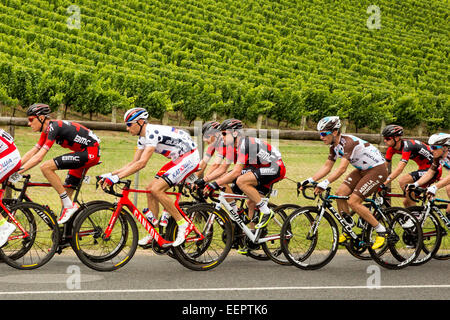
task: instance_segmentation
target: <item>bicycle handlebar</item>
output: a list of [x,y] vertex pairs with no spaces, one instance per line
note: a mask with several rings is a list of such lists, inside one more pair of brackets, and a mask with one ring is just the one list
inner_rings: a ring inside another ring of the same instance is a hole
[[[124,184],[126,188],[130,188],[131,182],[131,180],[127,180],[129,179],[125,180],[119,180],[116,184],[112,185],[109,186],[109,189],[105,188],[104,190],[102,187],[102,190],[106,193],[119,197],[120,197],[124,196],[120,193],[117,193],[114,189],[114,185],[120,184]],[[99,183],[103,178],[100,176],[96,176],[96,189],[98,188],[99,184]]]
[[[417,203],[418,202],[421,200],[423,200],[426,198],[426,188],[416,187],[415,188],[411,188],[407,190],[408,195],[410,199]],[[416,200],[413,196],[412,198],[412,193],[414,193],[420,200]],[[421,193],[423,195],[420,197]]]

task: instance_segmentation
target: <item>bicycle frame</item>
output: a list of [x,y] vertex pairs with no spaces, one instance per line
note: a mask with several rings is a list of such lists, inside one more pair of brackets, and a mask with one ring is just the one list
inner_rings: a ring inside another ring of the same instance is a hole
[[11,236],[8,240],[24,239],[30,236],[29,234],[15,218],[13,214],[9,211],[3,203],[4,194],[5,192],[5,188],[1,188],[0,191],[0,206],[5,212],[12,221],[19,229],[23,234],[24,235]]
[[[132,189],[125,187],[122,191],[119,202],[117,203],[117,207],[112,215],[107,228],[105,229],[103,238],[106,240],[110,237],[116,221],[124,207],[128,209],[136,219],[154,239],[160,247],[165,248],[171,246],[172,242],[164,239],[136,206],[131,201],[129,198],[129,193],[151,193],[151,191],[146,190]],[[176,196],[175,205],[177,209],[184,218],[189,224],[189,226],[186,231],[186,235],[193,231],[198,235],[195,237],[186,238],[185,242],[194,242],[203,240],[205,237],[192,222],[179,206],[179,201],[182,194],[174,192],[166,192],[167,195],[172,195]]]
[[215,206],[215,208],[218,212],[222,207],[225,207],[227,213],[232,220],[242,229],[245,234],[253,243],[258,244],[274,240],[280,240],[280,234],[272,235],[268,237],[260,238],[261,236],[262,229],[257,229],[254,234],[247,226],[239,215],[235,212],[233,210],[231,206],[226,199],[238,199],[244,200],[249,198],[244,195],[239,195],[227,193],[221,191],[218,198],[219,202]]

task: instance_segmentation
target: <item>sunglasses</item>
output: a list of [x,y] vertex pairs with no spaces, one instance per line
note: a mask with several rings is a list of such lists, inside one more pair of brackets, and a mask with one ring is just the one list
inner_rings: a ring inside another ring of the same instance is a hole
[[319,133],[321,137],[325,137],[331,134],[333,132],[330,131],[326,131],[328,132],[321,132]]
[[128,127],[130,127],[135,123],[137,122],[130,122],[126,123],[127,128]]
[[430,146],[431,150],[437,150],[443,148],[443,146],[432,145]]
[[393,137],[384,137],[385,142],[386,141],[389,141],[393,139]]
[[30,116],[32,117],[28,117],[28,122],[31,122],[29,123],[34,122],[32,121],[38,117],[35,116]]

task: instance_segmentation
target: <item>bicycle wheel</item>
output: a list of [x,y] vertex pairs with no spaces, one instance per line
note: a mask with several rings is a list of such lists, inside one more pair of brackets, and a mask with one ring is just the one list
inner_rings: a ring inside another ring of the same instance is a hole
[[261,238],[279,237],[272,240],[261,243],[261,246],[266,255],[273,261],[278,264],[283,265],[291,265],[284,255],[281,246],[280,235],[283,224],[287,217],[285,213],[288,207],[284,207],[280,209],[277,207],[273,210],[275,214],[274,217],[270,220],[268,224],[262,231]]
[[418,257],[423,245],[423,234],[418,220],[407,209],[396,207],[392,207],[384,210],[384,217],[377,215],[376,217],[379,222],[382,223],[389,232],[384,245],[378,249],[372,249],[371,246],[375,239],[376,233],[373,227],[369,227],[366,231],[365,239],[369,246],[368,248],[373,260],[383,267],[390,269],[402,269],[409,265]]
[[73,247],[79,259],[87,266],[98,271],[111,271],[119,269],[128,263],[136,252],[138,239],[138,230],[135,222],[129,213],[123,209],[114,223],[114,227],[110,237],[106,239],[104,233],[116,209],[115,205],[105,203],[96,205],[90,206],[81,213],[74,222],[72,235]]
[[[231,222],[224,211],[217,211],[212,204],[201,203],[190,207],[186,210],[186,214],[202,234],[205,238],[197,242],[198,235],[193,231],[187,236],[186,240],[181,246],[171,248],[175,258],[184,266],[189,269],[196,271],[204,271],[212,269],[218,266],[227,256],[231,248],[233,238]],[[167,240],[173,241],[176,237],[178,227],[175,221],[171,220],[169,223],[167,233],[169,237]]]
[[416,206],[412,207],[407,208],[420,222],[423,233],[423,245],[422,250],[417,258],[413,261],[411,265],[416,266],[421,265],[431,260],[440,247],[441,241],[441,228],[437,217],[431,212],[425,217],[424,207]]
[[[28,234],[25,238],[24,233],[17,227],[10,237],[8,242],[1,248],[0,253],[2,260],[9,265],[15,268],[24,270],[35,269],[40,267],[47,263],[55,254],[59,241],[59,230],[56,222],[56,218],[47,207],[31,202],[26,202],[22,203],[18,203],[9,207],[11,214]],[[8,215],[8,222],[13,223],[12,219]]]
[[[434,258],[438,260],[446,260],[450,259],[450,228],[446,226],[443,222],[440,228],[441,230],[441,242],[439,248],[436,253],[435,252]],[[447,206],[446,204],[440,204],[436,206],[438,207],[433,207],[433,209],[438,216],[439,214],[437,211],[441,210],[441,214],[446,214],[446,210]]]
[[338,229],[335,221],[326,211],[320,220],[320,213],[317,207],[302,207],[291,214],[285,221],[281,230],[281,244],[283,252],[288,261],[295,266],[301,269],[308,270],[312,270],[321,268],[330,262],[336,254],[338,245]]

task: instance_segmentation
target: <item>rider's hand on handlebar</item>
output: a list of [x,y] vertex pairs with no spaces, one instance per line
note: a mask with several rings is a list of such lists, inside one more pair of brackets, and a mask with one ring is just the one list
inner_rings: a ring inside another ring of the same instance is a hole
[[329,184],[329,183],[328,179],[326,179],[317,184],[316,188],[315,188],[314,192],[316,195],[321,193],[325,190],[326,190]]
[[115,175],[109,174],[108,176],[102,177],[101,182],[100,180],[101,186],[101,188],[104,189],[115,184],[120,180],[118,176],[119,175]]
[[430,199],[434,198],[437,191],[437,189],[436,185],[432,185],[427,188],[426,194],[428,199]]
[[313,177],[311,177],[307,179],[302,181],[303,182],[298,183],[297,188],[298,190],[302,190],[306,185],[315,183],[315,181],[311,178]]
[[412,190],[418,187],[417,183],[412,183],[414,184],[408,184],[405,186],[405,190]]
[[208,183],[203,190],[204,197],[205,196],[210,196],[214,191],[219,189],[219,185],[214,181],[215,182]]

